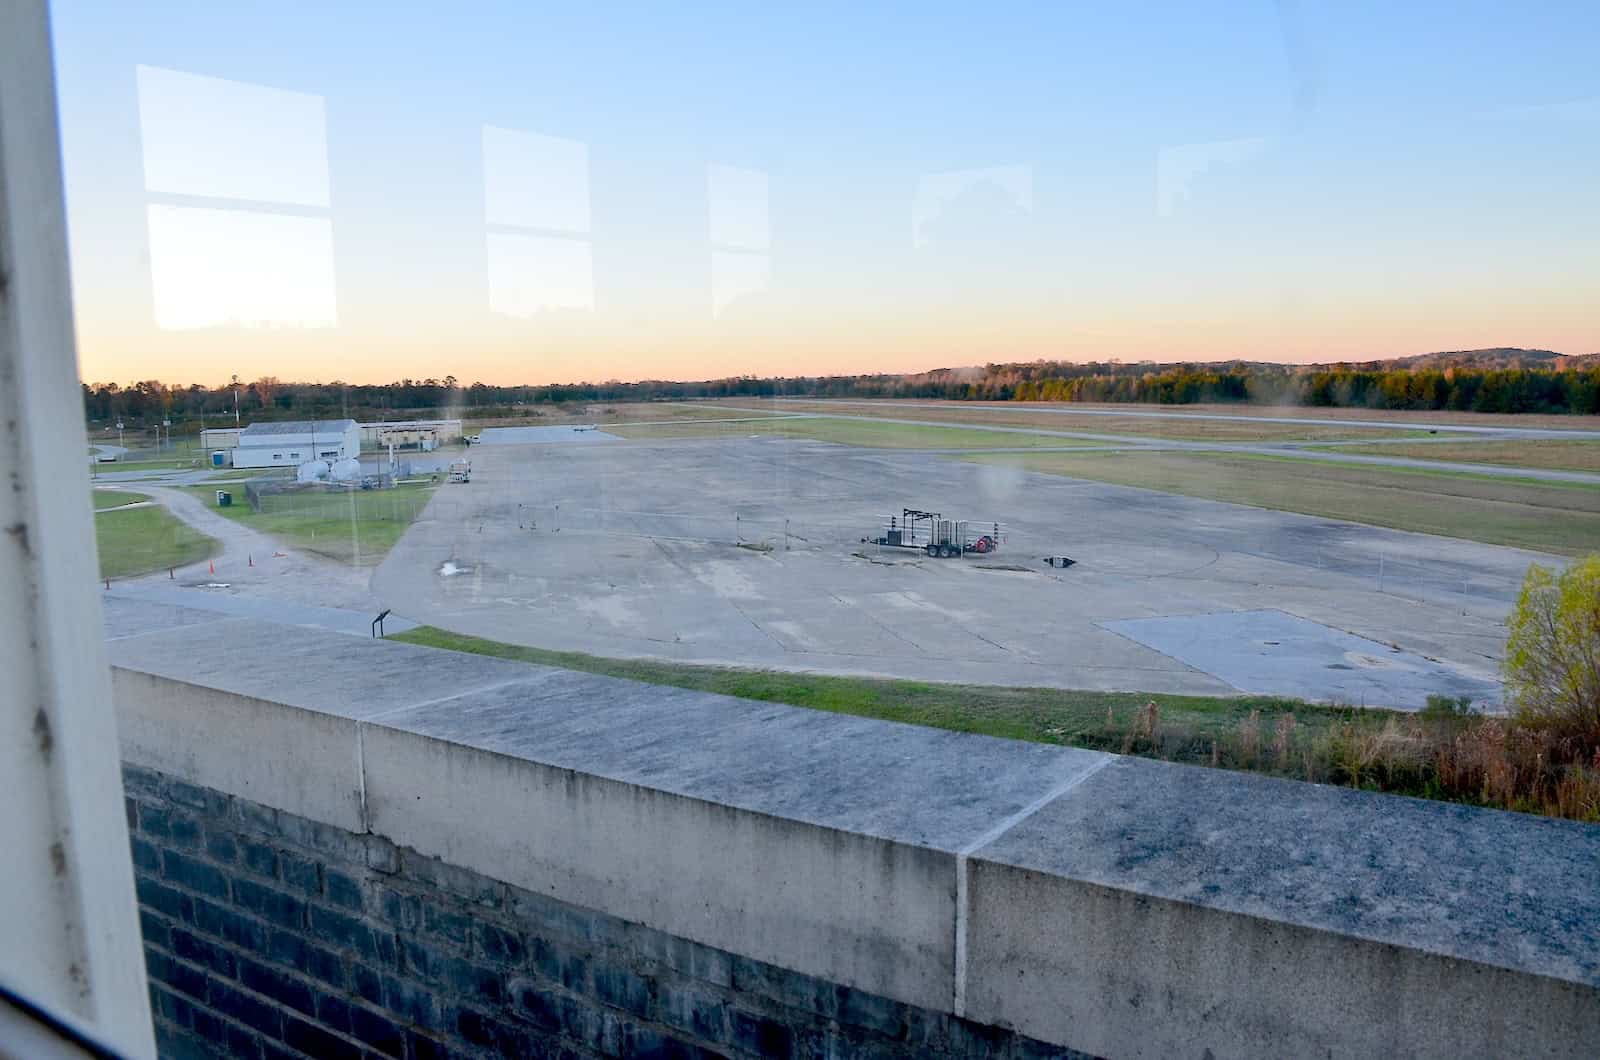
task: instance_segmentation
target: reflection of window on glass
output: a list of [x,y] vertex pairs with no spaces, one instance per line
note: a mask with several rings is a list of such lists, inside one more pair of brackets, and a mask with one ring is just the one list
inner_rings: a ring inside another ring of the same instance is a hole
[[770,284],[770,249],[768,175],[761,171],[718,165],[708,165],[707,171],[711,264],[712,316],[719,316],[737,300],[766,291]]
[[593,310],[594,304],[587,146],[582,142],[484,125],[483,144],[487,268],[489,308],[496,313],[525,317],[552,310]]
[[337,323],[324,101],[320,96],[143,66],[137,70],[155,321],[160,328],[179,330],[224,326],[263,327],[331,327]]

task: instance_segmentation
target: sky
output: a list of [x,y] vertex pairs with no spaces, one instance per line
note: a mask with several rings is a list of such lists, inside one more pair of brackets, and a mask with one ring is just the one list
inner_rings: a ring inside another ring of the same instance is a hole
[[52,5],[81,375],[88,381],[220,382],[230,376],[358,382],[431,377],[495,383],[915,371],[996,361],[1051,359],[1328,361],[1509,345],[1589,353],[1600,341],[1600,5],[1346,2],[628,4],[187,3],[63,0]]

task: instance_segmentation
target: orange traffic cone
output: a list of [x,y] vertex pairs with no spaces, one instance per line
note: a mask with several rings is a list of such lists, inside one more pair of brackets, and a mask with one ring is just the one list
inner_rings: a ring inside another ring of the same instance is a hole
[[215,573],[214,562],[210,562],[208,565],[208,573],[214,575]]

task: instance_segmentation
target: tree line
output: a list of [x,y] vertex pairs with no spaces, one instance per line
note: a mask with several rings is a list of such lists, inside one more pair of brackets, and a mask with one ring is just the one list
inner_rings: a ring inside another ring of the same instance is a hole
[[85,416],[93,426],[149,427],[168,420],[179,435],[239,421],[349,417],[362,420],[446,415],[471,419],[515,415],[541,406],[604,402],[780,397],[899,398],[1176,404],[1217,403],[1484,412],[1600,414],[1600,363],[1562,368],[1291,366],[1250,363],[1207,365],[1035,362],[916,373],[813,377],[735,377],[691,382],[655,381],[502,386],[476,382],[464,385],[451,376],[378,385],[288,382],[269,377],[214,386],[166,384],[153,380],[127,384],[83,384]]

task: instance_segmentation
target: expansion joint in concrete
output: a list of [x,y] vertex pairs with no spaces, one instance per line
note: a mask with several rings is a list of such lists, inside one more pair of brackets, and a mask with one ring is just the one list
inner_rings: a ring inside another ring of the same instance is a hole
[[969,899],[968,868],[969,856],[997,840],[1006,833],[1048,805],[1070,792],[1117,759],[1112,755],[1107,755],[1088,768],[1054,786],[1032,802],[971,840],[956,853],[956,904],[952,1012],[959,1017],[966,1017],[966,1008],[968,943],[967,938]]

